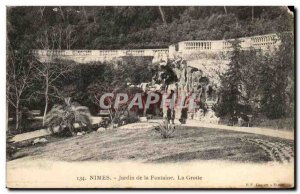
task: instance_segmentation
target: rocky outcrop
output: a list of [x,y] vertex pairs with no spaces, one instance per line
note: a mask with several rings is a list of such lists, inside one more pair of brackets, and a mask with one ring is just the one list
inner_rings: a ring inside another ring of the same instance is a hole
[[[222,69],[218,66],[208,66],[203,64],[199,61],[187,61],[181,58],[176,59],[171,61],[170,60],[166,63],[158,63],[151,83],[147,84],[148,90],[160,88],[160,92],[169,94],[173,93],[177,95],[177,100],[185,96],[187,100],[186,104],[188,104],[188,97],[193,94],[195,95],[195,100],[202,108],[189,112],[188,115],[191,118],[201,120],[208,112],[209,118],[206,119],[211,121],[210,122],[216,123],[218,119],[214,114],[211,109],[211,102],[215,102],[217,98],[217,89],[219,85],[219,74]],[[175,111],[176,118],[180,118],[182,110],[177,107]],[[163,116],[168,108],[164,107],[163,106]],[[209,101],[210,107],[207,107],[207,101]],[[199,113],[202,111],[203,115],[201,117]],[[147,90],[145,87],[143,91]],[[156,87],[159,85],[161,87]]]

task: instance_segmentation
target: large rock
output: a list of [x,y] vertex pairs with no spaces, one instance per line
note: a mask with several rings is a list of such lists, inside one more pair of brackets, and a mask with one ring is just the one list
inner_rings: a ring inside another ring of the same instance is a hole
[[105,129],[107,128],[101,127],[97,129],[97,132],[103,132],[107,130]]
[[147,122],[148,121],[147,117],[139,117],[139,121],[142,122]]
[[36,138],[38,139],[34,139],[32,144],[35,145],[41,143],[45,143],[49,141],[45,138]]
[[81,136],[86,134],[86,132],[84,131],[80,131],[82,132],[77,132],[77,136]]

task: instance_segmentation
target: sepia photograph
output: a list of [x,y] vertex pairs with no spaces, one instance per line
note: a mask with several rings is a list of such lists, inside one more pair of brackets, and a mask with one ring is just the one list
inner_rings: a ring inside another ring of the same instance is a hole
[[158,188],[175,189],[295,189],[296,101],[295,79],[296,75],[295,44],[295,8],[291,6],[82,6],[6,6],[6,185],[8,189],[66,188],[151,189]]

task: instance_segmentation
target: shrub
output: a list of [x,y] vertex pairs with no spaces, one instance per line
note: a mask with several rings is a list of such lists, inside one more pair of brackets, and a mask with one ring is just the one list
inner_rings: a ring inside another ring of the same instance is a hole
[[158,124],[160,125],[154,128],[157,132],[159,132],[162,138],[170,138],[172,134],[173,134],[176,129],[175,125],[173,124],[168,124],[170,123],[166,120],[165,120],[161,123]]
[[138,116],[135,112],[129,111],[126,109],[122,110],[120,110],[114,113],[112,122],[111,123],[112,125],[116,124],[114,125],[121,126],[127,124],[133,123],[139,121]]
[[80,106],[79,104],[71,102],[70,98],[66,98],[65,101],[65,105],[54,105],[52,109],[50,110],[46,116],[45,124],[49,127],[52,132],[53,132],[53,127],[58,126],[60,130],[62,130],[66,127],[68,128],[72,135],[75,135],[74,128],[74,123],[78,123],[80,127],[86,126],[89,128],[91,127],[91,123],[90,118],[91,116],[88,108],[84,106]]
[[126,123],[134,123],[139,121],[138,116],[135,112],[129,112],[128,117],[126,119]]
[[110,118],[108,118],[106,117],[102,119],[98,125],[98,127],[108,128],[109,125],[111,121]]

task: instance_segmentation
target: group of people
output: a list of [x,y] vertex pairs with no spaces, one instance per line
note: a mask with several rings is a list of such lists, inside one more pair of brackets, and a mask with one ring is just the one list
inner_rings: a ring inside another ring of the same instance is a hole
[[247,115],[242,112],[241,111],[238,115],[237,111],[234,111],[229,120],[229,125],[233,126],[236,125],[241,126],[245,126],[250,127],[251,123],[250,123],[252,115]]

